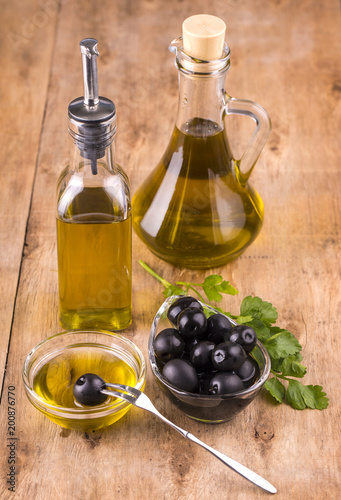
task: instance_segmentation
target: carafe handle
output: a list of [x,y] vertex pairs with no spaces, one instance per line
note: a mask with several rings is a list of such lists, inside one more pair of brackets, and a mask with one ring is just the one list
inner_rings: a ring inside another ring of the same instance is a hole
[[269,136],[271,129],[271,122],[270,117],[266,110],[261,106],[253,101],[234,98],[225,93],[225,115],[244,115],[253,119],[256,124],[255,130],[247,145],[246,149],[240,159],[235,162],[238,168],[239,180],[243,183],[247,182],[255,164],[258,159],[263,148]]

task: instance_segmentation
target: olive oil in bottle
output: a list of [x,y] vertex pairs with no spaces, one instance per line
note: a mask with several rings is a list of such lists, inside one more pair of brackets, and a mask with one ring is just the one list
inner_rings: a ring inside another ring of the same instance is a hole
[[125,173],[114,161],[112,145],[116,130],[116,115],[114,103],[108,99],[98,96],[97,79],[97,40],[86,39],[81,42],[84,72],[84,98],[76,99],[69,104],[69,131],[74,143],[71,163],[62,173],[59,179],[57,190],[57,230],[59,297],[59,316],[61,325],[67,330],[87,329],[122,330],[131,324],[131,208],[129,182]]
[[187,121],[185,131],[175,127],[170,143],[159,165],[146,180],[133,197],[134,227],[137,233],[156,255],[169,262],[186,267],[205,268],[220,265],[237,257],[255,238],[261,229],[263,217],[263,204],[261,199],[249,184],[241,184],[233,173],[234,162],[225,132],[214,121],[197,118]]
[[60,314],[64,326],[68,329],[80,329],[86,324],[88,329],[98,328],[114,330],[119,330],[130,323],[131,315],[131,280],[130,276],[131,256],[131,217],[119,222],[109,216],[98,217],[98,222],[87,221],[87,215],[74,216],[72,223],[65,220],[57,219],[59,284],[60,294]]

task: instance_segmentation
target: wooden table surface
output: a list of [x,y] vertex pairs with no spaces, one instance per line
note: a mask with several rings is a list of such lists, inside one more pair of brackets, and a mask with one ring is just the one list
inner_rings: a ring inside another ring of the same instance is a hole
[[[296,411],[285,405],[272,404],[264,393],[236,419],[225,424],[211,426],[194,422],[177,412],[160,393],[148,369],[146,392],[161,412],[209,444],[263,475],[278,488],[277,499],[335,499],[340,497],[341,427],[340,403],[341,339],[338,323],[341,311],[340,166],[341,95],[340,51],[341,47],[340,1],[309,0],[197,0],[104,0],[98,3],[82,0],[1,0],[1,65],[0,88],[1,114],[0,151],[1,305],[0,367],[2,379],[1,426],[1,498],[6,499],[193,499],[263,499],[269,496],[150,415],[134,408],[112,428],[92,434],[63,430],[34,409],[25,397],[21,375],[23,361],[34,344],[59,331],[55,219],[55,189],[58,176],[68,159],[67,104],[82,93],[81,61],[78,42],[87,35],[99,39],[99,61],[100,93],[115,100],[118,116],[117,159],[129,176],[133,192],[158,161],[169,140],[175,118],[178,87],[173,55],[166,50],[170,41],[181,34],[182,20],[195,13],[210,13],[222,17],[228,26],[226,39],[232,50],[232,66],[227,79],[228,94],[260,102],[272,116],[273,130],[251,179],[265,201],[265,224],[256,242],[236,261],[216,270],[239,289],[239,296],[224,298],[224,308],[237,312],[243,296],[257,295],[277,306],[281,325],[293,331],[303,345],[304,364],[309,367],[304,383],[323,385],[331,401],[327,411]],[[133,325],[123,333],[147,353],[147,343],[152,317],[163,300],[162,286],[138,265],[140,258],[169,280],[202,281],[207,273],[174,268],[158,259],[134,236],[133,241]],[[15,492],[9,491],[8,390],[15,386]]]

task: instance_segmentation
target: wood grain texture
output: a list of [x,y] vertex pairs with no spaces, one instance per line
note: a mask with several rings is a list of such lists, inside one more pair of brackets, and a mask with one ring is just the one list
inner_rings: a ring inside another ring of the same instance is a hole
[[[152,416],[134,408],[112,428],[88,435],[61,429],[37,412],[25,398],[21,377],[22,364],[30,349],[44,338],[59,331],[54,196],[58,175],[68,159],[67,106],[70,100],[82,94],[81,60],[77,44],[85,35],[99,39],[99,93],[115,100],[118,116],[117,159],[130,177],[133,192],[155,165],[168,143],[174,122],[177,99],[177,76],[172,55],[167,52],[168,43],[180,34],[182,19],[201,12],[218,15],[226,21],[228,42],[232,52],[232,66],[227,79],[227,91],[235,97],[252,99],[264,105],[272,117],[273,131],[251,179],[264,200],[266,218],[260,237],[237,261],[217,270],[240,290],[239,296],[224,299],[225,308],[236,313],[244,295],[258,295],[277,306],[282,326],[291,329],[303,344],[304,363],[308,366],[307,383],[323,385],[331,399],[328,411],[300,411],[271,403],[264,393],[239,418],[226,424],[210,426],[193,422],[177,412],[159,391],[148,371],[146,390],[160,412],[211,445],[266,477],[278,488],[277,499],[338,499],[341,484],[340,407],[337,375],[341,370],[338,319],[341,313],[340,170],[339,135],[341,116],[341,78],[339,60],[341,43],[339,2],[260,0],[190,1],[142,0],[105,0],[99,4],[83,0],[65,0],[15,57],[9,51],[0,84],[1,94],[8,96],[2,118],[1,147],[3,180],[0,201],[2,228],[1,277],[3,332],[1,338],[2,372],[5,376],[4,393],[0,410],[1,499],[27,499],[90,500],[118,498],[126,500],[173,499],[205,500],[209,498],[247,500],[269,497],[201,449],[187,441]],[[137,264],[141,258],[168,280],[201,281],[207,273],[174,268],[153,256],[134,234],[133,241],[133,325],[123,333],[135,342],[147,357],[147,342],[153,315],[163,300],[162,287]],[[16,386],[17,479],[15,493],[8,491],[7,387]],[[4,4],[3,30],[20,32],[16,3]],[[31,19],[41,4],[26,1],[20,3],[20,17]],[[12,119],[18,97],[23,95],[19,115]],[[7,370],[3,366],[10,334]],[[24,253],[21,259],[28,215]],[[14,199],[16,210],[10,210]]]
[[17,288],[27,225],[34,178],[39,152],[40,137],[47,97],[52,51],[58,8],[57,4],[42,8],[38,1],[21,3],[16,0],[8,3],[2,2],[1,11],[1,75],[0,84],[1,106],[1,127],[0,170],[1,174],[0,219],[0,291],[1,297],[0,314],[2,322],[2,332],[0,338],[0,366],[1,374],[0,387],[2,387]]

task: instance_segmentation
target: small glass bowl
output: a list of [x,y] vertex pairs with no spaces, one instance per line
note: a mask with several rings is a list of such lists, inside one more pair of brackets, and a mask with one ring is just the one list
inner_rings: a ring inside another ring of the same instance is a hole
[[[66,428],[84,431],[99,429],[109,426],[121,418],[131,408],[131,404],[116,398],[108,397],[105,402],[97,406],[82,406],[74,400],[72,389],[74,384],[79,377],[85,373],[94,373],[102,377],[106,382],[133,385],[138,389],[143,390],[145,385],[146,371],[146,366],[144,358],[139,348],[132,342],[119,334],[100,331],[72,331],[57,334],[41,342],[28,354],[23,367],[23,378],[26,394],[32,405],[57,424]],[[106,380],[105,375],[112,370],[116,379]]]
[[[266,350],[258,340],[252,354],[259,366],[260,372],[260,376],[253,385],[248,388],[241,391],[223,395],[205,395],[186,392],[178,389],[167,381],[162,375],[157,364],[153,346],[155,338],[159,332],[166,328],[173,327],[167,318],[167,312],[171,304],[181,296],[173,296],[166,299],[156,314],[153,321],[149,339],[148,352],[150,365],[154,376],[160,388],[173,404],[187,416],[195,420],[207,423],[222,423],[232,419],[254,400],[257,395],[269,376],[271,365],[271,361],[269,355]],[[219,312],[211,307],[201,303],[206,314],[211,315]],[[229,318],[228,318],[232,324],[237,324]]]

